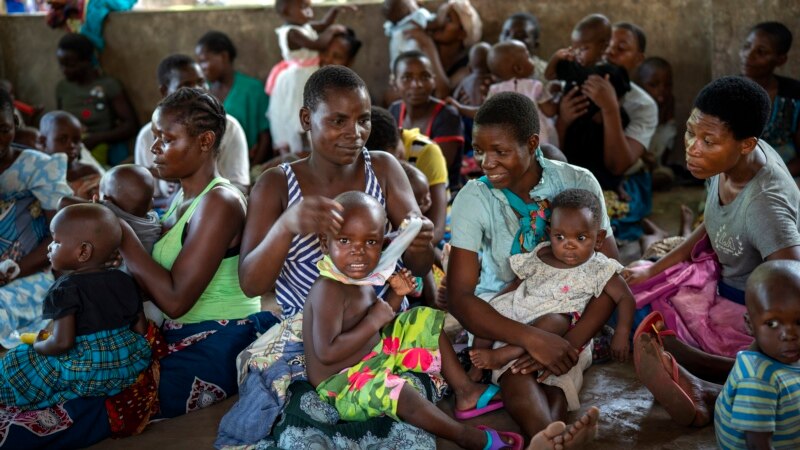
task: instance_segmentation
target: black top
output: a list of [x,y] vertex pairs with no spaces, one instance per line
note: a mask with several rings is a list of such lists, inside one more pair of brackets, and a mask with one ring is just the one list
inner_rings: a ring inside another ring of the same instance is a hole
[[91,334],[103,330],[111,330],[131,325],[135,322],[142,307],[140,291],[133,278],[119,270],[107,270],[99,272],[63,275],[51,286],[43,305],[43,318],[48,319],[58,319],[72,314],[76,315],[76,336]]
[[778,81],[778,85],[777,96],[778,96],[790,99],[800,99],[800,81],[794,79],[776,75],[775,76]]

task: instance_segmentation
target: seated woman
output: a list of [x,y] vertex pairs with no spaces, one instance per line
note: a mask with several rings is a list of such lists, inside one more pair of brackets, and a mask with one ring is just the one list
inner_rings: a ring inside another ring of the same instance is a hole
[[[513,290],[519,283],[509,263],[509,255],[532,251],[540,242],[549,240],[547,230],[551,199],[567,188],[587,189],[601,199],[600,186],[590,172],[584,169],[544,158],[539,147],[537,113],[534,103],[525,96],[515,93],[501,93],[487,100],[476,115],[472,142],[486,177],[468,182],[455,199],[452,210],[452,240],[447,275],[447,301],[449,310],[469,331],[482,338],[505,342],[523,348],[526,354],[498,377],[506,409],[527,437],[534,436],[552,422],[566,418],[567,406],[564,392],[553,386],[539,384],[548,374],[563,375],[577,365],[579,351],[605,323],[616,305],[606,293],[590,302],[575,326],[563,337],[510,320],[496,311],[487,301],[499,294]],[[601,227],[607,235],[600,245],[601,252],[612,258],[617,258],[617,249],[606,212],[603,206]],[[533,373],[538,369],[547,369],[541,377]],[[580,433],[579,440],[588,439],[587,433]]]
[[[135,405],[143,405],[143,397],[151,396],[150,386],[122,397],[102,397],[80,398],[34,414],[53,418],[58,422],[44,434],[24,427],[11,427],[5,444],[13,448],[41,448],[56,443],[65,447],[84,447],[112,435],[121,436],[142,430],[148,418],[164,418],[177,416],[211,405],[237,393],[238,389],[235,359],[239,352],[256,338],[256,331],[263,331],[278,321],[268,312],[259,313],[260,300],[245,295],[239,285],[237,272],[240,242],[245,220],[245,201],[242,193],[218,175],[215,162],[220,140],[225,133],[226,113],[213,96],[200,89],[182,88],[161,101],[153,116],[155,167],[163,178],[180,180],[181,189],[162,223],[168,230],[155,244],[151,258],[126,222],[120,222],[123,236],[120,251],[128,269],[145,293],[166,316],[160,336],[152,342],[153,354],[160,356],[160,379],[155,375],[158,411],[151,410],[152,400],[140,410],[125,408],[128,401]],[[129,429],[128,421],[142,421],[137,428]],[[15,416],[14,423],[24,419]]]
[[[318,234],[338,231],[342,222],[340,205],[331,199],[345,191],[360,190],[378,199],[385,208],[392,227],[397,228],[408,215],[421,216],[408,180],[395,157],[382,151],[368,151],[364,146],[370,131],[371,104],[365,84],[353,71],[341,66],[326,66],[314,73],[305,85],[303,106],[300,116],[304,129],[309,132],[312,151],[309,157],[268,170],[259,179],[251,191],[249,214],[242,242],[242,255],[239,271],[242,288],[249,295],[265,294],[275,285],[277,301],[282,309],[287,330],[280,339],[290,336],[293,325],[302,325],[302,312],[311,286],[321,273],[317,265],[323,256]],[[285,400],[286,391],[271,393],[258,388],[248,391],[222,420],[217,445],[254,443],[270,434],[279,439],[280,430],[272,431],[272,425],[284,404],[275,405],[276,399]],[[424,275],[430,270],[433,259],[433,224],[423,216],[422,230],[403,254],[403,263],[416,275]],[[369,425],[375,436],[386,438],[392,426],[390,418],[388,425]],[[351,428],[344,438],[357,440],[364,438],[364,428]],[[302,355],[302,345],[286,341],[284,345],[271,347],[293,348],[296,356]],[[302,376],[296,374],[298,364],[286,365],[287,372],[293,374],[290,379],[305,378],[304,366]],[[300,428],[302,433],[312,433],[309,426],[283,421],[283,426]],[[261,374],[251,369],[244,384],[255,378],[261,387]],[[316,428],[327,437],[338,430]],[[293,448],[300,443],[281,442],[281,448]],[[377,285],[379,298],[389,288]],[[262,353],[264,348],[251,348],[247,352]],[[293,383],[288,389],[297,391],[299,383]],[[290,432],[282,437],[290,440]],[[308,393],[314,389],[306,384]]]
[[5,90],[0,89],[0,213],[0,297],[0,345],[8,349],[19,345],[19,333],[38,331],[42,324],[42,305],[48,290],[54,281],[47,257],[47,248],[51,241],[49,223],[55,214],[60,197],[73,195],[66,181],[67,167],[67,154],[48,155],[31,149],[24,149],[12,144],[15,133],[15,119],[12,99]]
[[86,133],[83,137],[83,143],[93,154],[97,160],[106,165],[116,165],[121,163],[131,155],[127,141],[135,136],[137,127],[134,110],[119,81],[112,77],[100,74],[95,66],[94,59],[95,48],[86,36],[79,34],[66,34],[60,39],[56,54],[64,79],[59,82],[56,88],[56,101],[58,109],[64,110],[79,118],[86,129]]
[[[644,345],[641,334],[654,333],[672,355],[662,362],[674,383],[655,385],[643,380],[659,402],[670,404],[685,391],[695,402],[672,417],[677,421],[700,426],[709,423],[713,402],[719,388],[704,383],[683,370],[673,372],[674,364],[680,363],[696,376],[722,384],[733,366],[735,354],[751,345],[753,338],[748,334],[742,317],[746,312],[743,293],[748,277],[763,261],[781,259],[800,260],[800,192],[779,155],[771,146],[759,138],[770,115],[770,102],[766,91],[754,82],[742,77],[725,77],[708,84],[696,97],[685,137],[687,167],[694,177],[705,179],[708,192],[705,207],[705,221],[683,243],[654,264],[627,270],[625,276],[633,291],[639,308],[650,307],[654,312],[642,322],[634,338],[635,362]],[[637,363],[637,371],[649,370]]]

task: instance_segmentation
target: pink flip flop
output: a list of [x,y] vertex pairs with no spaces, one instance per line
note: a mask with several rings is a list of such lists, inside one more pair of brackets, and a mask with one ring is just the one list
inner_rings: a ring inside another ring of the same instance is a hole
[[[673,420],[680,425],[688,426],[693,424],[698,409],[694,402],[678,383],[679,377],[679,365],[671,354],[663,350],[659,343],[649,335],[642,335],[634,343],[634,360],[636,372],[640,380],[653,395],[656,401],[661,404]],[[659,351],[669,357],[671,368],[667,368],[664,362],[659,355]],[[643,364],[643,358],[649,360],[648,364]]]
[[[510,432],[504,432],[498,431],[486,426],[480,425],[476,428],[485,432],[487,436],[487,443],[483,450],[499,450],[503,449],[522,450],[524,443],[522,436],[516,433]],[[503,437],[512,442],[509,444],[503,439]]]
[[663,330],[658,330],[655,325],[659,322],[665,324],[665,321],[660,311],[653,311],[645,317],[637,328],[634,333],[633,339],[634,343],[642,334],[653,334],[657,339],[660,345],[663,346],[662,336],[677,336],[674,330],[665,329]]
[[491,401],[500,389],[498,385],[493,384],[489,384],[479,398],[475,408],[466,410],[455,410],[454,415],[457,420],[465,420],[480,416],[487,413],[500,409],[504,407],[502,400]]

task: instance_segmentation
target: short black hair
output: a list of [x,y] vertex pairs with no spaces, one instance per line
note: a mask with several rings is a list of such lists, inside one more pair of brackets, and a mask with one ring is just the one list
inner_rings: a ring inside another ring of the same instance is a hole
[[163,99],[156,108],[162,111],[168,111],[177,115],[178,119],[187,129],[191,136],[196,136],[207,131],[211,131],[215,133],[214,153],[218,154],[219,146],[226,129],[227,120],[224,108],[214,96],[202,89],[183,87]]
[[757,31],[761,31],[771,36],[773,44],[775,45],[775,50],[779,55],[787,54],[791,48],[793,36],[790,30],[782,23],[774,21],[763,22],[756,25],[751,28],[750,33]]
[[352,70],[346,67],[337,65],[333,65],[323,67],[313,73],[304,86],[303,95],[303,106],[314,112],[320,102],[325,100],[327,91],[331,89],[338,89],[351,90],[366,89],[366,85],[362,79]]
[[593,225],[599,228],[601,224],[602,210],[598,197],[589,190],[572,188],[563,191],[554,197],[551,203],[551,210],[554,211],[559,208],[566,208],[579,210],[585,208],[591,212]]
[[704,87],[697,96],[694,102],[694,107],[704,113],[715,117],[727,125],[737,140],[742,140],[749,137],[760,137],[770,115],[770,100],[766,91],[758,84],[744,77],[738,76],[726,76],[713,81]]
[[5,89],[0,89],[0,112],[5,112],[7,111],[13,113],[14,109],[13,100],[11,94]]
[[160,85],[167,86],[170,82],[170,77],[173,70],[181,70],[190,66],[196,63],[194,59],[187,55],[183,54],[172,54],[163,59],[158,65],[157,72],[158,81]]
[[619,22],[615,24],[614,23],[613,28],[617,29],[623,29],[631,32],[635,36],[640,53],[645,53],[646,49],[646,45],[647,41],[645,32],[642,28],[632,23],[626,22]]
[[500,125],[508,127],[512,132],[514,139],[520,144],[526,144],[531,136],[539,133],[540,127],[538,114],[535,104],[527,96],[513,92],[504,92],[493,96],[486,100],[476,113],[474,120],[475,128],[486,125]]
[[355,58],[360,49],[362,45],[362,41],[358,39],[353,29],[347,26],[345,33],[340,33],[336,35],[342,37],[349,43],[350,47],[349,55],[350,59]]
[[421,60],[424,59],[430,62],[430,58],[424,53],[418,50],[412,50],[401,53],[397,56],[394,61],[392,65],[392,73],[396,75],[398,67],[401,62],[406,60],[417,59]]
[[534,39],[538,41],[539,37],[540,29],[540,25],[537,17],[532,14],[524,12],[517,12],[508,17],[503,24],[514,21],[523,21],[531,23],[534,27]]
[[217,54],[227,52],[229,56],[230,61],[233,62],[237,55],[236,48],[230,38],[223,32],[212,30],[204,34],[197,42],[197,46],[202,47],[211,52]]
[[80,60],[85,61],[92,61],[95,52],[95,48],[90,39],[81,34],[75,33],[67,33],[59,40],[57,48],[63,51],[71,51],[77,55]]
[[661,57],[653,56],[654,57],[649,57],[644,60],[637,69],[638,77],[641,80],[644,74],[644,71],[648,69],[657,69],[666,70],[672,72],[672,68],[670,63],[665,59]]
[[371,109],[371,131],[368,139],[365,145],[369,150],[381,150],[391,152],[395,148],[400,137],[398,126],[396,120],[389,111],[381,107],[373,106]]

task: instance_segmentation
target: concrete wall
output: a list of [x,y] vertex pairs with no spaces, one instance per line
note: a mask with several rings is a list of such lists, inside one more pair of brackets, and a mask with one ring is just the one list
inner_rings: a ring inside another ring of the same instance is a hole
[[[564,0],[557,2],[534,2],[530,0],[472,0],[484,20],[484,40],[495,42],[505,17],[516,11],[527,11],[539,16],[542,29],[540,57],[546,58],[559,48],[569,44],[569,33],[574,23],[587,14],[600,11],[608,15],[612,21],[629,21],[639,24],[648,34],[648,54],[666,57],[675,67],[676,118],[683,121],[698,90],[713,77],[738,73],[738,51],[750,25],[765,20],[781,20],[800,36],[800,2],[793,0],[667,0],[657,2],[630,0]],[[106,72],[120,79],[125,86],[140,119],[146,121],[159,98],[155,78],[155,69],[161,58],[173,52],[193,53],[194,43],[207,29],[217,29],[228,33],[238,47],[237,69],[263,79],[280,57],[274,31],[281,21],[271,9],[253,7],[209,9],[185,11],[138,11],[111,14],[106,25],[107,48],[100,60]],[[54,87],[61,77],[55,57],[55,45],[62,32],[49,30],[41,16],[0,16],[0,77],[8,78],[15,84],[18,97],[35,104],[42,104],[48,109],[54,108]],[[383,34],[380,4],[365,2],[357,12],[341,17],[340,22],[352,27],[365,43],[353,67],[366,81],[377,98],[381,98],[388,75],[387,41]],[[781,72],[794,77],[800,76],[800,61],[796,44],[788,64]],[[422,2],[433,10],[441,1]],[[317,18],[323,14],[325,8],[317,8]]]

